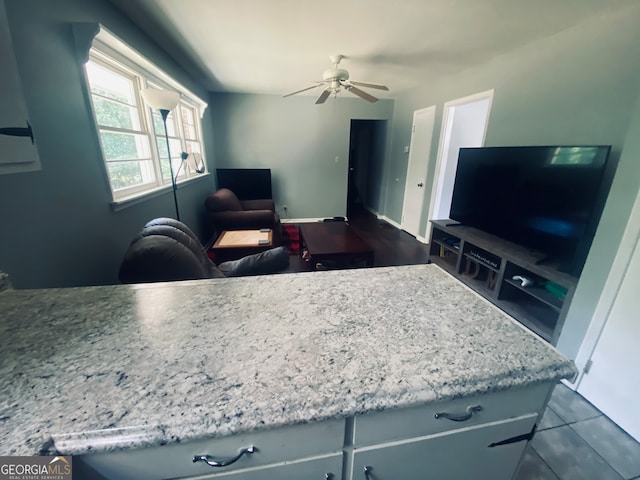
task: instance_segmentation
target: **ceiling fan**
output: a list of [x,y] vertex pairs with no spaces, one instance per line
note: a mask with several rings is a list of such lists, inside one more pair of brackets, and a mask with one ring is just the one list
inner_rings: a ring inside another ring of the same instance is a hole
[[324,103],[331,94],[337,95],[341,90],[345,90],[358,96],[370,102],[375,102],[379,99],[357,87],[365,87],[388,91],[390,89],[385,85],[349,80],[349,73],[346,69],[337,68],[342,59],[347,57],[343,55],[331,55],[330,58],[333,64],[333,68],[324,71],[322,81],[315,81],[316,85],[311,86],[282,96],[283,98],[307,91],[322,86],[326,86],[315,103],[320,104]]

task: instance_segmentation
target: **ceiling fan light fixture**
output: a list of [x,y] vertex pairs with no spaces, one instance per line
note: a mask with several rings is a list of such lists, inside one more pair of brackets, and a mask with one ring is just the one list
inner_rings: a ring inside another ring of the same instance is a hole
[[338,68],[338,65],[343,58],[347,58],[342,55],[331,55],[330,57],[334,68],[323,71],[323,80],[315,85],[284,95],[286,97],[307,91],[322,85],[327,85],[318,98],[315,104],[321,104],[325,102],[329,95],[333,94],[335,97],[343,89],[363,99],[373,103],[379,99],[355,86],[378,89],[388,91],[388,87],[385,85],[363,82],[349,81],[349,72],[345,69]]

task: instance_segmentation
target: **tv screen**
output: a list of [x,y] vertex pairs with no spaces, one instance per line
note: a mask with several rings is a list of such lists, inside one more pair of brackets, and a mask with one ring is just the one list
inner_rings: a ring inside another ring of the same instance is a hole
[[559,261],[562,270],[579,276],[593,238],[610,184],[604,181],[610,146],[533,146],[529,147],[504,147],[460,148],[450,214],[450,218],[462,224],[480,229],[528,247]]
[[240,200],[272,199],[271,177],[271,173],[270,169],[217,169],[217,184],[218,188],[227,188],[234,192]]

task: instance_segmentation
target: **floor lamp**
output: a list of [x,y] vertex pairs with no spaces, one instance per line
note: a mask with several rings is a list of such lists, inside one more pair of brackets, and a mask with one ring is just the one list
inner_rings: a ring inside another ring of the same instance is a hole
[[158,110],[161,114],[164,126],[166,143],[173,193],[176,215],[176,219],[180,222],[180,217],[177,198],[177,191],[176,180],[173,171],[167,127],[167,118],[169,113],[179,104],[180,96],[179,92],[149,88],[141,90],[141,94],[146,104],[153,108]]

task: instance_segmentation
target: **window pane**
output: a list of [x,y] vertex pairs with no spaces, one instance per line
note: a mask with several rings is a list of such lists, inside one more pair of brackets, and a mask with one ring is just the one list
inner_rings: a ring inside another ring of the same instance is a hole
[[201,153],[201,147],[200,142],[186,141],[186,148],[187,153]]
[[113,71],[107,69],[93,61],[89,61],[86,65],[87,74],[89,78],[92,93],[108,97],[130,105],[136,105],[134,90],[134,86],[132,80],[124,75],[120,75]]
[[113,189],[116,190],[142,185],[154,180],[149,180],[150,172],[153,172],[152,160],[146,161],[137,161],[109,162],[107,165],[111,184]]
[[132,107],[100,97],[93,95],[93,101],[94,107],[99,125],[133,130],[140,130],[140,125],[138,113],[136,109]]
[[[155,133],[159,136],[164,136],[165,132],[162,117],[158,111],[154,109],[152,113],[153,113],[153,121],[154,129]],[[168,114],[167,120],[167,130],[169,136],[177,136],[175,127],[173,111]]]
[[182,119],[185,138],[193,140],[197,139],[194,118],[194,110],[183,105],[181,109],[182,111]]
[[189,158],[189,162],[184,164],[183,168],[187,168],[190,173],[195,173],[198,169],[201,174],[205,167],[204,162],[201,155],[201,147],[199,142],[191,142],[187,141],[186,143],[187,153],[196,155]]
[[[172,163],[174,175],[178,172],[177,178],[183,178],[185,174],[185,166],[182,167],[179,172],[178,170],[182,161],[181,158],[177,158],[172,156]],[[162,174],[164,182],[171,182],[171,174],[169,168],[168,160],[164,157],[161,161]]]
[[196,131],[194,126],[185,124],[183,127],[184,128],[185,138],[190,139],[196,139]]
[[[167,155],[166,139],[163,137],[157,137],[156,140],[159,153],[163,179],[166,180],[171,181],[171,177]],[[169,138],[170,145],[173,171],[176,173],[182,161],[181,155],[182,151],[179,139]]]
[[[196,106],[202,103],[199,99],[184,91],[171,81],[164,85],[155,84],[154,77],[162,77],[166,74],[155,66],[138,65],[134,58],[123,64],[111,55],[110,48],[102,48],[102,44],[98,43],[92,45],[89,60],[84,67],[104,156],[105,165],[115,200],[131,196],[139,196],[171,182],[170,161],[174,172],[178,172],[182,180],[190,177],[194,162],[183,164],[181,155],[184,149],[191,153],[201,153],[202,149],[199,110]],[[166,122],[166,132],[161,113],[142,102],[140,89],[147,87],[179,91],[183,99],[176,108],[169,112]],[[119,46],[120,42],[104,33],[104,43],[126,57],[128,52]],[[166,134],[170,142],[171,159],[168,158]]]
[[151,157],[149,145],[147,137],[143,135],[101,131],[102,144],[106,160],[122,160],[147,158]]
[[[170,147],[171,151],[171,156],[175,158],[180,158],[182,151],[180,140],[173,138],[169,138]],[[157,136],[156,140],[158,151],[161,159],[166,159],[168,155],[167,152],[166,138],[163,136]]]

